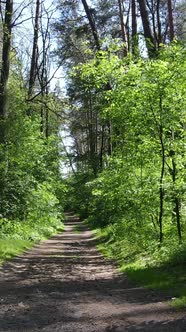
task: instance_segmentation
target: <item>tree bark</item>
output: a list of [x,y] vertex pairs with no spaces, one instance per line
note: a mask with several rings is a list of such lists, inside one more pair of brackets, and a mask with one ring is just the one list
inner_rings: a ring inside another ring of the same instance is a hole
[[2,58],[2,62],[0,76],[0,142],[1,144],[5,144],[6,140],[5,136],[5,121],[7,114],[7,88],[9,75],[10,63],[11,37],[12,39],[12,26],[13,4],[13,0],[8,0],[6,1],[5,12],[5,18],[3,24],[3,39]]
[[122,38],[124,45],[124,56],[127,56],[128,50],[128,40],[125,26],[124,22],[123,13],[123,7],[122,9],[123,5],[122,0],[118,0],[119,9],[119,13],[121,28],[121,32]]
[[160,246],[163,240],[163,221],[164,203],[164,190],[163,185],[165,166],[165,152],[163,140],[163,128],[161,124],[160,126],[160,133],[159,135],[161,147],[161,154],[162,152],[161,159],[161,170],[159,186],[159,201],[160,205],[159,212],[159,217],[158,221],[159,225],[159,236]]
[[160,0],[157,0],[156,12],[157,20],[157,35],[156,33],[157,37],[157,40],[158,48],[161,42],[162,37],[161,26],[160,11]]
[[168,8],[168,19],[169,31],[170,41],[173,41],[174,37],[174,29],[173,16],[172,1],[173,0],[168,0],[168,4],[167,2]]
[[105,131],[105,127],[106,126],[102,125],[101,130],[101,141],[100,154],[99,159],[100,157],[99,164],[101,171],[103,168],[103,162],[104,146]]
[[140,11],[143,26],[145,41],[146,41],[146,45],[149,57],[151,58],[155,56],[156,54],[156,50],[154,38],[152,34],[151,27],[150,28],[150,23],[147,10],[146,4],[145,0],[138,0]]
[[[175,192],[174,195],[173,200],[174,204],[174,208],[173,211],[174,211],[176,220],[177,228],[179,242],[181,243],[182,239],[181,225],[180,216],[180,201],[179,196],[178,198]],[[175,186],[176,182],[176,176],[177,170],[176,163],[173,155],[172,160],[172,178],[174,186]]]
[[82,3],[84,7],[84,9],[88,19],[92,32],[96,46],[96,47],[99,52],[100,48],[100,42],[98,32],[96,28],[96,26],[94,20],[94,19],[91,12],[86,0],[82,0]]
[[38,48],[38,44],[39,26],[39,22],[40,8],[40,4],[41,6],[40,0],[37,0],[36,5],[35,19],[34,28],[33,48],[32,51],[31,64],[30,71],[29,82],[28,97],[31,97],[33,93],[33,90],[36,78],[37,70],[37,66]]
[[132,54],[136,55],[137,53],[138,55],[138,42],[137,29],[137,25],[136,8],[136,0],[131,0],[132,19]]
[[163,134],[164,134],[163,126],[162,121],[162,115],[163,111],[162,102],[162,98],[161,96],[159,102],[160,118],[159,133],[159,137],[161,149],[161,170],[159,184],[159,217],[158,221],[159,227],[159,241],[161,246],[163,239],[163,222],[164,204],[164,183],[165,163],[165,150]]

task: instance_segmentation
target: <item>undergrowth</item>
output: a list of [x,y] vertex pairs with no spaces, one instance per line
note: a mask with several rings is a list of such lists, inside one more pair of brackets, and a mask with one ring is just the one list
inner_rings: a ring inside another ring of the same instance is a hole
[[1,263],[8,259],[21,253],[27,249],[31,248],[34,244],[51,236],[58,232],[63,230],[63,225],[60,219],[53,220],[53,222],[50,220],[45,222],[33,223],[30,221],[21,222],[19,221],[5,221],[1,219],[0,222],[1,229],[0,234],[0,263]]
[[31,248],[32,247],[32,243],[33,242],[24,240],[16,239],[10,239],[6,238],[8,239],[0,239],[0,264],[3,263],[4,260],[9,259],[14,256],[17,255],[18,255],[24,251],[22,250],[26,250]]
[[63,220],[63,216],[59,202],[55,195],[51,190],[49,191],[48,185],[40,185],[37,189],[32,191],[32,196],[28,199],[27,204],[27,214],[25,219],[23,220],[18,219],[10,220],[6,218],[0,218],[0,263],[24,251],[24,250],[32,247],[32,245],[53,235],[60,231],[62,231],[64,227],[62,222]]
[[[158,246],[157,241],[153,240],[143,242],[143,237],[138,234],[134,234],[134,236],[128,236],[122,229],[122,224],[113,224],[101,229],[101,228],[95,230],[99,243],[98,248],[105,257],[112,258],[117,261],[120,271],[126,273],[130,280],[146,288],[157,289],[167,292],[172,299],[170,304],[177,308],[181,308],[186,307],[186,247],[185,243],[179,244],[172,238],[164,241],[164,244],[160,247]],[[136,242],[136,237],[139,240]]]

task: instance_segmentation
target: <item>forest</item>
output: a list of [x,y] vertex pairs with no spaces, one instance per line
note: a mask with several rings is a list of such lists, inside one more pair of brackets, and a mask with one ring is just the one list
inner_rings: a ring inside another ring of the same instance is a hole
[[115,259],[133,280],[141,279],[152,286],[173,287],[176,282],[182,303],[186,304],[186,287],[182,286],[186,276],[184,268],[186,257],[186,21],[186,5],[184,0],[58,0],[14,1],[0,1],[0,190],[0,261],[4,260],[28,248],[39,241],[63,230],[64,211],[73,211],[93,229],[100,241],[99,248],[104,255]]

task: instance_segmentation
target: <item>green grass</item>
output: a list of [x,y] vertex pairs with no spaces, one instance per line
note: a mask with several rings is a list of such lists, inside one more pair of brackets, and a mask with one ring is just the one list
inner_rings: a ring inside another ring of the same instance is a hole
[[180,297],[173,299],[172,306],[178,309],[181,309],[186,308],[186,296],[180,296]]
[[0,263],[3,263],[4,261],[13,257],[20,254],[26,250],[31,248],[33,244],[33,242],[24,240],[8,239],[0,239]]
[[171,301],[171,305],[177,308],[181,308],[186,307],[186,269],[185,265],[179,265],[171,266],[171,264],[166,263],[161,266],[155,265],[151,267],[147,266],[142,267],[137,262],[130,264],[126,265],[124,264],[120,267],[120,271],[126,273],[130,280],[146,288],[157,289],[165,292],[169,294],[173,300]]
[[[141,246],[141,252],[139,245],[135,247],[135,246],[130,238],[129,241],[125,240],[125,234],[122,239],[119,234],[114,233],[114,237],[109,227],[104,229],[95,231],[98,239],[98,248],[105,257],[112,258],[117,261],[118,265],[120,271],[127,274],[128,278],[136,284],[147,288],[160,290],[169,294],[172,299],[170,302],[171,306],[179,309],[186,307],[186,246],[177,244],[172,241],[165,243],[163,247],[159,249],[157,244],[154,248],[147,249],[146,252]],[[131,240],[132,246],[130,243]]]
[[15,222],[8,222],[1,228],[0,235],[0,264],[9,259],[20,254],[26,250],[31,248],[34,244],[46,239],[64,230],[64,225],[58,220],[54,220],[53,222],[46,224],[48,223],[33,224],[28,222],[26,223],[22,223],[17,221]]
[[178,266],[172,267],[167,265],[160,267],[156,266],[152,267],[147,266],[145,267],[141,267],[134,263],[126,265],[124,263],[120,269],[120,270],[128,275],[131,280],[138,283],[138,282],[145,287],[150,288],[154,288],[162,290],[166,290],[170,292],[174,296],[182,295],[183,291],[186,296],[186,283],[185,285],[186,277],[186,270],[184,266]]

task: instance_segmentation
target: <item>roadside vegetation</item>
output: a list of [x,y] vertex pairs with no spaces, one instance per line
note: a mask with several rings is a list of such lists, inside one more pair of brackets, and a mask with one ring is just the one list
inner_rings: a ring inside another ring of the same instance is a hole
[[[60,6],[61,16],[55,27],[59,39],[58,56],[66,58],[66,70],[68,75],[67,88],[70,103],[68,128],[73,140],[73,146],[69,158],[72,172],[66,183],[69,189],[66,207],[79,213],[80,217],[86,219],[90,226],[95,229],[100,240],[99,248],[105,255],[113,258],[118,262],[118,266],[134,281],[144,286],[163,289],[171,292],[174,305],[185,306],[186,246],[186,133],[185,129],[186,117],[186,71],[185,24],[182,17],[186,10],[183,2],[175,2],[174,9],[170,0],[164,2],[143,0],[126,2],[120,1],[95,1],[91,6],[84,0],[80,6],[78,2],[68,3],[62,1]],[[81,15],[83,7],[86,16]]]
[[[185,83],[186,75],[185,48],[175,42],[172,46],[163,47],[158,58],[154,60],[142,59],[137,62],[131,58],[120,60],[116,54],[104,52],[94,60],[83,66],[76,68],[76,72],[82,80],[85,85],[89,82],[89,88],[104,86],[108,79],[113,83],[114,89],[102,91],[100,97],[102,101],[102,118],[112,123],[112,156],[103,158],[104,169],[100,170],[95,177],[89,173],[68,179],[71,184],[71,194],[70,203],[82,217],[88,217],[87,221],[93,228],[98,229],[97,234],[101,241],[99,248],[107,256],[116,259],[120,268],[128,274],[129,278],[144,286],[170,291],[175,307],[185,306],[186,292],[185,284],[186,272],[185,264],[186,260],[186,245],[185,202],[186,198],[185,181],[186,177],[185,166],[185,131],[184,127],[186,87]],[[80,195],[74,196],[78,189]]]
[[[120,0],[70,1],[40,1],[21,1],[19,6],[14,0],[6,0],[1,3],[0,34],[1,47],[0,52],[0,260],[11,257],[38,241],[62,229],[64,209],[77,212],[95,229],[101,242],[99,248],[107,256],[114,258],[131,279],[145,286],[171,290],[177,307],[186,305],[185,271],[186,253],[186,65],[185,2],[176,0],[173,7],[172,1],[133,0],[124,2]],[[16,36],[30,19],[33,25],[26,40]],[[66,78],[64,96],[61,90],[61,79]],[[56,75],[58,80],[54,88],[50,85]],[[66,178],[61,177],[66,167]],[[55,39],[55,51],[53,47],[53,35]],[[62,74],[58,72],[59,67],[63,68]],[[24,41],[29,43],[25,49]]]
[[[62,98],[49,88],[50,76],[49,52],[51,21],[51,15],[47,18],[47,9],[39,0],[33,5],[29,2],[23,1],[18,4],[11,0],[6,0],[0,7],[1,12],[0,25],[1,29],[0,36],[1,43],[0,56],[0,262],[17,254],[30,247],[35,243],[63,229],[63,213],[65,190],[65,186],[62,180],[60,167],[61,157],[61,146],[59,113],[62,113]],[[25,19],[28,24],[30,19],[29,10],[35,11],[35,20],[33,28],[33,36],[29,30],[31,39],[24,40],[26,36],[22,36],[23,42],[19,43]],[[21,29],[17,29],[17,24]]]

